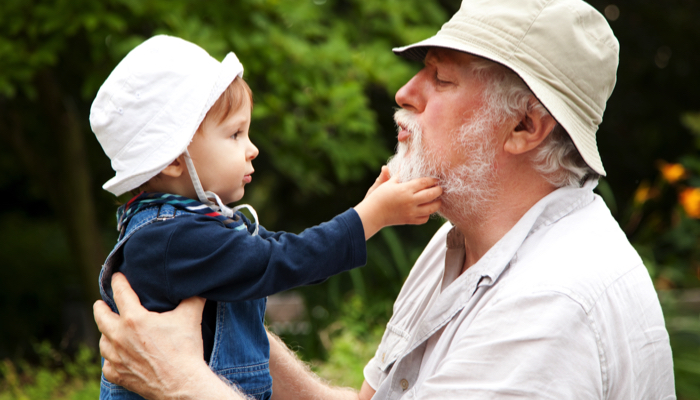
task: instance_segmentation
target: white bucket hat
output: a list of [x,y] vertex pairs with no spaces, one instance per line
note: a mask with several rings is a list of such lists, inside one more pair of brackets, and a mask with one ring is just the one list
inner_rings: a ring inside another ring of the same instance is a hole
[[566,130],[585,161],[597,174],[606,175],[597,147],[595,135],[602,118],[606,103],[615,85],[619,48],[618,42],[604,17],[582,0],[464,0],[458,12],[445,24],[435,36],[411,45],[393,49],[395,53],[414,60],[423,60],[429,47],[449,48],[489,59],[507,67],[519,75],[549,112]]
[[118,196],[143,184],[159,173],[186,150],[200,124],[208,111],[234,79],[243,75],[243,67],[233,52],[229,53],[221,63],[197,45],[176,37],[158,35],[145,41],[134,49],[118,64],[99,90],[90,110],[90,122],[92,129],[109,159],[116,175],[103,185],[104,189]]

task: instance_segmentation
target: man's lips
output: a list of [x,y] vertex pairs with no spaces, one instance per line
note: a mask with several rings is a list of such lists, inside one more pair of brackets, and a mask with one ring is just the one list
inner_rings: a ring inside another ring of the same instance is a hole
[[400,142],[406,141],[410,136],[410,134],[406,129],[405,127],[400,124],[399,123],[399,128],[400,128],[397,139]]

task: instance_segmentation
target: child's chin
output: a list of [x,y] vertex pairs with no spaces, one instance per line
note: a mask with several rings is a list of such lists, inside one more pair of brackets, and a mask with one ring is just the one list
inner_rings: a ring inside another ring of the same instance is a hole
[[239,195],[229,197],[230,201],[224,204],[229,204],[238,202],[239,201],[243,198],[243,193],[237,194]]

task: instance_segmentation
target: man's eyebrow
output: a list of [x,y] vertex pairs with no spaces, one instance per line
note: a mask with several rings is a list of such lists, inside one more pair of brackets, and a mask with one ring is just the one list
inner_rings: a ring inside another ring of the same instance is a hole
[[423,65],[427,65],[433,63],[437,61],[440,61],[440,57],[436,56],[435,53],[428,53],[423,60]]
[[439,53],[432,51],[434,52],[430,52],[426,53],[426,57],[424,59],[422,64],[427,65],[431,62],[439,62],[441,61],[441,57]]

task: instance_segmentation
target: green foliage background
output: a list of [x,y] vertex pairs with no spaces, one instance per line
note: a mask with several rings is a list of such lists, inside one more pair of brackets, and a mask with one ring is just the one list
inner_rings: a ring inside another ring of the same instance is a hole
[[[114,228],[115,199],[100,186],[113,175],[108,161],[88,126],[89,107],[96,91],[118,61],[134,46],[154,34],[172,34],[197,43],[219,59],[233,50],[245,65],[245,76],[254,92],[255,104],[251,136],[260,149],[254,184],[248,187],[244,201],[254,206],[267,229],[297,232],[328,219],[360,201],[394,146],[393,93],[420,68],[393,55],[389,49],[431,36],[459,6],[459,0],[207,0],[3,0],[0,4],[0,189],[4,205],[0,212],[0,359],[13,360],[1,370],[0,398],[26,398],[10,380],[77,382],[76,396],[82,396],[84,378],[95,371],[55,377],[73,358],[47,364],[44,340],[58,354],[80,355],[78,342],[97,343],[89,305],[98,297],[96,281],[101,263],[116,239]],[[663,3],[635,0],[616,3],[618,19],[607,1],[591,0],[592,5],[607,15],[622,47],[617,85],[599,132],[599,146],[609,175],[598,188],[643,258],[660,289],[674,348],[679,398],[700,398],[700,316],[686,295],[700,286],[698,252],[700,226],[678,203],[678,191],[699,185],[700,164],[697,113],[700,109],[699,76],[700,4],[691,0],[668,0]],[[369,266],[332,278],[322,285],[300,289],[307,302],[311,334],[285,336],[309,360],[316,360],[320,373],[355,385],[390,313],[392,302],[416,257],[442,221],[433,220],[425,226],[387,229],[368,243]],[[665,183],[657,168],[659,160],[682,163],[689,172],[683,182]],[[639,202],[634,196],[646,181],[659,194]]]

